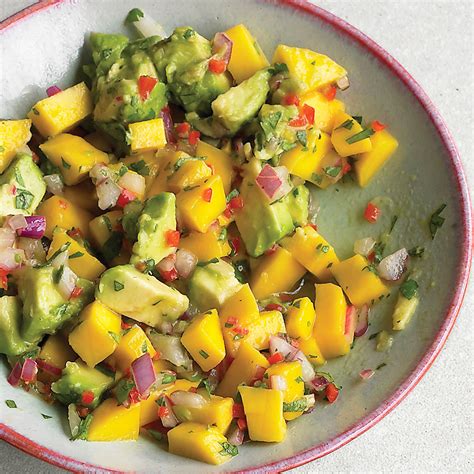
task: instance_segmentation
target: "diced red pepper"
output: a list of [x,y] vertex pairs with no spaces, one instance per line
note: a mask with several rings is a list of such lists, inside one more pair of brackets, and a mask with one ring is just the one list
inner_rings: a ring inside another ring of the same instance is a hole
[[329,403],[331,403],[335,402],[338,397],[339,391],[339,390],[333,383],[329,383],[331,384],[328,384],[325,390],[325,394],[327,399]]
[[278,250],[278,245],[274,244],[269,249],[265,251],[265,255],[271,255],[276,252],[277,248]]
[[76,411],[81,418],[85,418],[89,413],[89,408],[85,407],[77,406],[76,409]]
[[317,225],[313,223],[312,223],[307,224],[314,229],[316,231],[318,231],[318,229]]
[[315,113],[315,109],[312,107],[306,104],[304,104],[302,109],[302,113],[306,118],[307,122],[311,125],[314,124]]
[[248,334],[249,332],[248,328],[245,328],[239,325],[237,325],[231,330],[236,333],[243,336]]
[[378,219],[380,215],[381,212],[379,208],[373,204],[369,202],[364,212],[364,218],[370,223],[375,223]]
[[205,202],[210,202],[212,198],[212,189],[210,188],[206,188],[202,193],[202,197]]
[[303,127],[307,125],[307,121],[306,116],[300,114],[296,117],[288,122],[288,125],[291,127],[298,128]]
[[244,203],[243,199],[240,195],[232,198],[229,202],[229,206],[232,211],[234,210],[241,209],[244,207]]
[[0,288],[4,290],[7,290],[8,286],[8,281],[7,272],[4,270],[0,270]]
[[196,145],[200,137],[200,132],[194,130],[189,133],[188,141],[190,145]]
[[123,96],[116,96],[115,99],[115,101],[120,102],[124,101],[123,100]]
[[238,254],[240,250],[241,243],[239,237],[234,237],[228,240],[232,250],[231,255],[232,256],[234,256]]
[[284,358],[282,354],[278,352],[277,352],[269,357],[268,358],[268,363],[272,365],[280,362],[284,360]]
[[176,133],[181,137],[186,136],[189,132],[191,128],[190,124],[188,122],[185,122],[181,123],[177,123],[175,126]]
[[242,431],[246,429],[247,427],[247,423],[245,418],[239,418],[237,421],[237,425],[240,430]]
[[288,294],[282,293],[280,293],[279,296],[280,300],[283,302],[293,301],[295,297],[296,296]]
[[140,97],[142,101],[147,100],[158,81],[158,79],[148,76],[140,76],[138,80],[138,88]]
[[137,388],[135,387],[133,387],[129,393],[129,399],[132,404],[137,403],[140,401],[140,393],[139,393]]
[[[17,189],[15,185],[12,185],[11,188],[11,193],[14,197],[16,195]],[[61,201],[60,202],[61,204]]]
[[334,86],[329,86],[324,92],[325,97],[330,101],[334,100],[336,96],[337,90],[338,89]]
[[124,208],[128,203],[132,202],[136,198],[135,194],[130,191],[126,189],[122,189],[121,193],[117,201],[117,206],[121,208]]
[[208,68],[212,73],[219,74],[224,73],[227,67],[227,64],[225,60],[220,60],[212,58],[210,60],[208,64]]
[[298,106],[299,104],[299,99],[297,95],[293,93],[288,93],[283,99],[283,104],[286,105],[293,105]]
[[386,125],[376,120],[373,120],[371,124],[371,128],[376,132],[384,130],[386,127]]
[[176,280],[178,277],[178,273],[176,269],[174,268],[170,269],[172,270],[166,271],[160,271],[160,274],[165,281],[168,282]]
[[177,230],[167,230],[165,234],[165,238],[168,246],[173,247],[178,247],[180,240],[180,232]]
[[224,209],[223,215],[228,219],[230,219],[232,215],[232,211],[229,206],[228,204],[225,210]]
[[283,306],[279,304],[275,303],[269,303],[265,308],[266,311],[274,311],[272,310],[283,312],[284,310]]
[[60,199],[58,202],[60,208],[63,209],[67,209],[68,205],[67,202],[64,201]]
[[94,402],[95,397],[94,393],[92,391],[88,390],[86,391],[84,391],[81,396],[81,403],[84,405],[89,405]]
[[243,405],[240,403],[234,403],[232,409],[233,418],[245,418],[245,414]]
[[234,326],[238,321],[236,317],[228,317],[225,324],[229,326]]
[[370,263],[374,262],[375,258],[375,252],[371,252],[368,256],[367,259],[368,257],[369,262],[372,262]]
[[38,155],[33,151],[32,152],[32,158],[34,163],[39,163],[40,159]]
[[67,232],[68,235],[73,238],[77,237],[79,238],[83,238],[83,234],[81,230],[82,229],[77,228],[73,228]]
[[70,299],[76,298],[80,296],[82,294],[83,290],[83,288],[76,286],[75,286],[70,295]]
[[158,351],[156,351],[156,352],[152,358],[155,362],[156,361],[160,359],[161,359],[162,354]]
[[169,415],[169,408],[166,406],[160,406],[158,409],[158,415],[161,419],[162,418]]
[[350,172],[352,168],[351,164],[349,163],[345,163],[342,169],[342,174],[344,175]]
[[132,325],[125,322],[126,321],[121,321],[121,328],[124,330],[130,329],[132,326]]

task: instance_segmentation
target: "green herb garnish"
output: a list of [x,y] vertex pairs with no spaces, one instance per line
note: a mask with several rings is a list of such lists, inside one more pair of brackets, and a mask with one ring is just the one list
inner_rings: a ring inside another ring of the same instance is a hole
[[339,175],[342,169],[342,166],[338,166],[332,167],[331,166],[323,169],[326,175],[331,176],[329,177],[335,178]]
[[116,280],[114,280],[114,290],[116,291],[120,291],[124,289],[124,284]]
[[129,379],[121,379],[117,384],[115,391],[115,396],[117,400],[118,403],[121,404],[128,399],[130,392],[135,386],[135,384],[133,380]]
[[430,233],[433,240],[439,228],[441,228],[445,221],[445,218],[440,215],[447,205],[446,204],[442,204],[431,216],[429,224]]
[[205,359],[207,359],[209,356],[209,354],[203,350],[201,350],[203,349],[199,350],[199,354]]
[[126,17],[125,22],[127,24],[133,23],[139,21],[142,17],[143,19],[144,15],[143,11],[137,8],[133,8],[133,9],[129,11]]
[[28,209],[31,205],[34,198],[34,195],[30,192],[26,190],[22,189],[17,189],[17,193],[15,199],[15,205],[16,209]]
[[419,286],[417,282],[412,279],[408,279],[400,286],[399,290],[402,295],[407,299],[409,300],[413,298],[413,297],[417,295]]
[[144,160],[140,160],[140,161],[130,164],[129,167],[131,170],[143,176],[149,176],[150,172],[149,168]]
[[368,128],[346,139],[347,144],[352,144],[368,138],[375,133],[373,129],[372,128]]
[[347,119],[346,121],[341,124],[341,125],[336,128],[336,130],[339,129],[344,128],[348,130],[351,130],[354,124],[354,120],[352,119]]
[[67,258],[71,259],[79,258],[85,255],[84,254],[84,253],[79,251],[76,252],[72,254]]
[[10,408],[17,408],[17,406],[14,400],[5,400],[5,404]]
[[304,412],[307,408],[307,402],[306,398],[300,398],[292,402],[286,403],[288,402],[283,402],[283,412]]
[[68,169],[72,168],[70,167],[72,166],[61,157],[61,160],[63,168]]
[[425,249],[425,248],[420,246],[416,246],[411,249],[408,250],[408,254],[413,257],[422,257],[424,253]]
[[52,417],[52,416],[45,414],[41,413],[41,416],[45,419],[51,419]]
[[300,130],[296,132],[296,137],[298,141],[303,147],[307,147],[307,134],[305,130]]
[[72,440],[78,440],[76,439],[86,440],[87,438],[88,430],[93,418],[93,414],[88,414],[85,419],[81,420],[76,434],[75,434],[69,439]]
[[234,456],[238,455],[238,450],[237,446],[235,446],[227,442],[224,442],[220,443],[223,449],[218,453],[222,455],[227,455]]

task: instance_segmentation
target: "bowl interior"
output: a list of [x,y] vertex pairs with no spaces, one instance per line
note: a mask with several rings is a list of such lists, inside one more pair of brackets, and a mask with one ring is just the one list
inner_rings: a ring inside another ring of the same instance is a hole
[[[0,115],[4,118],[22,118],[34,102],[44,97],[46,88],[52,84],[66,87],[75,81],[82,61],[88,55],[82,47],[89,31],[134,33],[124,28],[123,21],[130,8],[141,7],[170,31],[176,26],[189,24],[208,37],[237,23],[244,22],[258,39],[270,59],[277,43],[311,48],[328,55],[347,68],[351,82],[351,88],[341,96],[351,114],[379,120],[387,124],[400,143],[397,153],[367,188],[363,189],[348,181],[324,191],[314,191],[321,205],[318,227],[321,232],[335,247],[340,258],[351,256],[354,239],[387,233],[394,215],[398,216],[387,247],[388,253],[402,247],[424,246],[426,250],[424,259],[413,259],[412,265],[418,276],[422,302],[408,329],[394,336],[394,344],[388,353],[375,352],[375,340],[369,340],[370,335],[391,327],[391,313],[397,293],[395,288],[390,298],[378,304],[372,313],[369,332],[357,341],[349,356],[329,362],[322,370],[331,372],[343,389],[337,404],[318,406],[312,414],[303,416],[288,425],[288,436],[284,443],[266,445],[255,443],[241,447],[241,455],[225,466],[226,469],[243,469],[278,461],[317,445],[322,445],[352,427],[373,410],[382,410],[384,400],[391,396],[414,369],[432,343],[442,324],[456,286],[463,239],[459,193],[447,152],[426,112],[406,87],[389,69],[357,43],[319,19],[274,2],[215,0],[201,0],[196,8],[191,8],[188,1],[139,0],[115,2],[110,0],[100,2],[65,0],[23,20],[0,33],[1,62]],[[27,393],[12,388],[6,383],[7,365],[0,364],[0,383],[2,398],[15,400],[19,408],[13,411],[0,402],[1,420],[8,426],[42,446],[79,461],[117,470],[180,472],[191,469],[195,472],[213,472],[219,469],[168,454],[163,448],[143,438],[138,443],[102,443],[70,442],[64,410],[51,407]],[[428,223],[430,215],[443,203],[447,204],[445,223],[433,242],[430,237]],[[372,225],[361,219],[367,201],[377,199],[384,213],[379,223]],[[369,382],[362,382],[357,374],[361,369],[377,367],[386,363]],[[53,419],[44,420],[40,413],[53,414]]]

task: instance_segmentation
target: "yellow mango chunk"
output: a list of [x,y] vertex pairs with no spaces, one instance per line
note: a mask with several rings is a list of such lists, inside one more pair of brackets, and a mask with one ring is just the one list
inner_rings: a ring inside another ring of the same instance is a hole
[[285,63],[288,67],[290,76],[299,81],[301,92],[310,91],[333,83],[347,75],[347,71],[327,56],[307,49],[288,46],[281,44],[276,47],[272,63]]
[[297,227],[294,236],[284,238],[280,243],[282,247],[289,251],[294,258],[309,271],[322,281],[326,281],[330,279],[332,275],[330,269],[333,264],[339,262],[339,260],[332,246],[311,226]]
[[[282,362],[272,365],[266,370],[264,378],[271,384],[271,376],[279,376],[283,378],[286,385],[286,389],[282,390],[283,394],[283,402],[289,404],[296,400],[301,399],[304,395],[304,382],[302,378],[302,368],[301,363],[297,361],[291,362]],[[286,420],[292,420],[302,415],[303,411],[284,411],[283,415]]]
[[339,156],[335,150],[331,149],[322,159],[315,174],[317,176],[315,184],[322,189],[324,189],[340,180],[343,176],[345,171],[343,171],[348,162],[348,158]]
[[314,108],[315,109],[314,128],[318,129],[326,133],[331,133],[333,129],[334,119],[336,112],[345,110],[345,106],[344,103],[336,99],[330,100],[322,93],[318,91],[311,91],[300,97],[300,108],[302,108],[305,104]]
[[370,271],[369,263],[367,259],[360,255],[356,255],[350,258],[334,264],[331,268],[334,277],[346,294],[353,305],[358,306],[365,304],[371,304],[380,297],[389,293],[389,289],[376,274]]
[[299,348],[305,355],[312,364],[323,365],[326,361],[318,345],[314,336],[307,339],[303,339],[299,340]]
[[[66,339],[59,334],[49,335],[42,347],[38,357],[40,359],[60,370],[64,369],[68,361],[73,361],[78,358],[76,354],[68,343]],[[52,374],[49,372],[40,370],[38,374],[38,379],[45,383],[50,383],[60,378],[61,374]]]
[[130,142],[131,151],[134,153],[139,153],[163,148],[167,144],[163,120],[162,118],[158,118],[129,124],[129,130],[131,135]]
[[260,313],[260,316],[249,323],[247,327],[249,331],[247,335],[242,339],[258,350],[264,350],[269,348],[269,341],[271,336],[280,333],[286,333],[286,330],[282,314],[278,311],[265,311]]
[[105,244],[112,234],[112,232],[117,230],[123,216],[122,211],[116,210],[107,212],[93,219],[89,223],[89,229],[92,242],[95,247],[99,249]]
[[[362,153],[369,152],[372,150],[372,145],[371,138],[365,138],[358,140],[356,136],[364,130],[362,126],[351,116],[343,111],[336,112],[334,119],[334,126],[331,137],[332,144],[336,151],[341,157],[345,157]],[[348,143],[353,140],[357,140],[352,143]]]
[[301,279],[307,270],[284,248],[278,247],[276,251],[269,255],[263,256],[255,270],[251,273],[250,286],[255,296],[259,300],[264,299],[275,293],[285,292],[291,290],[297,281]]
[[175,166],[178,162],[183,161],[190,158],[190,155],[184,152],[171,150],[165,148],[156,152],[156,158],[159,164],[159,169],[157,174],[148,191],[147,197],[148,198],[163,192],[169,192],[168,185],[168,181],[170,177],[174,172]]
[[208,463],[209,464],[219,465],[233,458],[224,448],[227,444],[227,438],[216,428],[193,422],[186,422],[178,425],[167,433],[169,448],[170,453]]
[[181,238],[179,244],[179,248],[185,249],[195,254],[199,261],[208,261],[214,258],[218,258],[229,255],[231,248],[228,242],[227,238],[222,238],[222,231],[223,229],[218,226],[212,226],[204,233],[193,231],[186,236]]
[[315,306],[316,318],[314,326],[314,334],[317,344],[325,358],[332,358],[347,354],[350,349],[350,343],[348,339],[345,335],[345,328],[347,305],[344,295],[340,287],[330,283],[325,284],[315,284],[316,291]]
[[223,187],[222,180],[217,174],[204,180],[196,187],[186,191],[184,190],[177,195],[176,202],[178,213],[178,218],[187,229],[202,232],[206,232],[209,227],[226,208],[226,198]]
[[192,160],[185,161],[168,179],[168,189],[174,193],[178,193],[184,189],[192,187],[212,175],[211,168],[202,160]]
[[237,394],[239,385],[244,384],[249,385],[255,379],[257,371],[260,367],[265,368],[269,367],[268,360],[256,349],[243,340],[240,344],[234,359],[228,369],[225,373],[215,392],[217,395],[234,398]]
[[87,306],[81,311],[78,324],[69,335],[69,343],[74,350],[89,367],[93,367],[113,353],[117,346],[121,331],[121,317],[96,300]]
[[57,229],[53,234],[53,238],[46,258],[51,258],[54,253],[60,249],[63,245],[68,244],[68,263],[72,271],[81,278],[84,278],[92,281],[99,277],[104,272],[106,268],[102,263],[87,251],[85,247],[72,238],[62,229]]
[[206,164],[211,166],[214,170],[214,174],[220,175],[223,183],[224,191],[226,195],[230,192],[232,180],[234,176],[233,162],[231,157],[228,153],[209,144],[199,139],[196,150],[196,156],[206,157]]
[[307,339],[311,336],[315,319],[315,315],[313,303],[307,296],[303,298],[300,298],[293,301],[288,308],[285,319],[285,324],[289,337],[296,339]]
[[113,398],[109,398],[100,404],[92,413],[92,420],[88,430],[87,441],[114,441],[137,440],[139,434],[140,404],[136,403],[127,408],[122,405],[117,405],[117,401]]
[[110,359],[111,363],[116,367],[123,372],[130,367],[133,361],[147,352],[152,357],[157,353],[142,328],[135,324],[130,330],[123,335],[118,344]]
[[54,228],[59,227],[68,230],[75,228],[80,230],[85,238],[89,239],[89,223],[92,218],[91,214],[75,205],[63,197],[54,195],[40,204],[36,212],[37,215],[41,215],[46,217],[46,225],[45,236],[52,240]]
[[239,390],[242,400],[247,421],[249,436],[252,441],[279,442],[283,441],[286,435],[286,423],[283,414],[283,392],[279,390],[267,389],[244,386],[240,386]]
[[398,148],[398,141],[386,129],[376,132],[371,136],[372,150],[355,156],[356,160],[354,166],[355,171],[358,183],[360,186],[364,187],[369,183],[372,178],[383,166]]
[[227,30],[225,34],[230,38],[233,43],[231,57],[228,65],[228,69],[238,84],[252,76],[259,70],[269,66],[269,62],[255,39],[243,24],[239,24]]
[[88,178],[88,173],[96,163],[103,163],[107,164],[109,161],[109,155],[94,147],[84,139],[78,136],[65,133],[62,133],[41,144],[40,148],[50,161],[59,168],[66,185],[73,185]]
[[64,186],[63,196],[67,199],[73,204],[93,214],[97,214],[99,211],[98,204],[98,200],[96,192],[96,189],[91,180],[87,180],[73,186]]
[[154,151],[147,151],[149,152],[138,153],[124,158],[121,162],[131,170],[143,176],[145,180],[145,187],[147,193],[158,173],[160,164],[158,159],[156,157]]
[[78,125],[85,118],[92,113],[93,107],[93,102],[91,93],[83,81],[80,83],[54,95],[37,102],[28,114],[28,117],[43,137],[53,136],[72,129]]
[[22,120],[0,120],[0,173],[2,173],[9,165],[15,156],[18,150],[25,145],[31,138],[31,134],[30,130],[31,126],[31,120],[27,119]]
[[189,325],[184,332],[181,338],[181,342],[193,358],[203,371],[207,371],[218,365],[225,358],[225,347],[220,324],[219,316],[216,310],[212,309],[200,315],[194,317]]
[[417,308],[419,302],[419,298],[417,296],[413,296],[409,299],[405,297],[401,294],[399,294],[394,311],[392,317],[393,324],[392,326],[393,330],[403,330],[407,326],[415,312]]

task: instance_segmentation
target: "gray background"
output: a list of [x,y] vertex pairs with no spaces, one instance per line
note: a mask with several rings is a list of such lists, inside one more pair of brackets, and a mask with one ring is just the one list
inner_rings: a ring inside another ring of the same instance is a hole
[[[474,468],[474,404],[473,400],[474,360],[473,316],[474,312],[474,286],[472,276],[465,301],[457,322],[445,347],[425,377],[401,405],[367,433],[330,455],[293,471],[299,474],[307,472],[472,472]],[[474,61],[473,54],[473,31],[474,1],[438,0],[321,0],[313,2],[346,20],[376,41],[399,61],[423,87],[437,106],[452,132],[459,148],[471,191],[474,182],[473,123],[473,105],[472,94]],[[0,442],[0,470],[4,473],[39,473],[60,472],[60,470],[27,455],[5,443]],[[0,0],[0,20],[35,2],[30,0]]]

